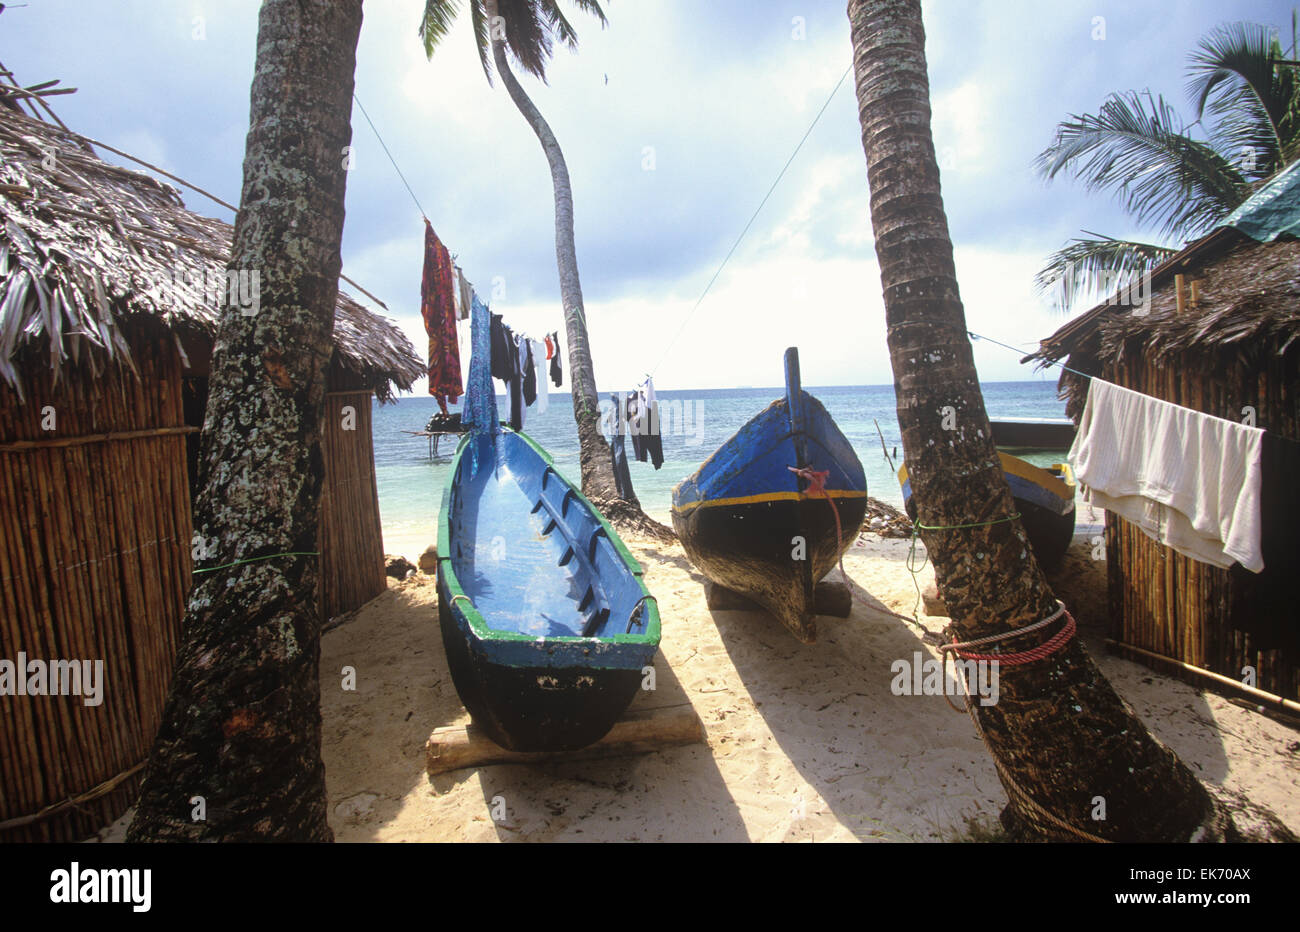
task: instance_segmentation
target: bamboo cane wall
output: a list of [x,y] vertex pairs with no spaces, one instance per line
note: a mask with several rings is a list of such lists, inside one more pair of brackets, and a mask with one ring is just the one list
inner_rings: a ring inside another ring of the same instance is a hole
[[[22,819],[77,796],[94,795],[52,816],[0,831],[4,841],[78,841],[122,815],[138,792],[139,772],[159,724],[171,676],[191,570],[191,519],[179,361],[172,340],[132,340],[139,380],[113,369],[97,375],[87,366],[66,369],[57,385],[52,384],[46,359],[35,359],[23,369],[28,399],[21,405],[12,389],[0,384],[0,658],[16,661],[20,650],[30,659],[104,660],[103,703],[92,708],[75,696],[0,696],[0,824]],[[53,407],[56,430],[42,430],[45,406]],[[121,432],[139,432],[127,437],[99,436]]]
[[[371,390],[327,393],[322,444],[325,469],[318,549],[322,555],[320,578],[321,615],[324,620],[354,609],[387,590],[374,460],[372,432],[372,394]],[[355,419],[353,429],[345,429],[345,408],[350,408]]]
[[[1234,627],[1234,606],[1241,602],[1239,588],[1248,584],[1234,580],[1228,571],[1186,557],[1156,542],[1131,524],[1107,512],[1106,533],[1110,609],[1115,639],[1241,681],[1244,666],[1255,667],[1258,688],[1291,699],[1300,698],[1300,657],[1282,650],[1257,650],[1249,635]],[[1141,352],[1126,352],[1119,362],[1107,366],[1106,377],[1120,385],[1219,417],[1241,420],[1241,409],[1248,404],[1256,409],[1256,425],[1292,440],[1300,440],[1300,413],[1294,354],[1286,358],[1267,353],[1251,359],[1233,352],[1206,350],[1195,355],[1183,354],[1168,360],[1155,360]]]

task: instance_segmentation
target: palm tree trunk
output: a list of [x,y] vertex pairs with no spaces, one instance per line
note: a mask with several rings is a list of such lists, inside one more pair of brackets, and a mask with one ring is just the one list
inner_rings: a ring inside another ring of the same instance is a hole
[[[920,525],[944,529],[921,531],[957,636],[962,641],[1008,632],[1049,616],[1057,605],[1018,521],[998,521],[1015,510],[999,466],[966,331],[930,127],[929,93],[920,0],[849,0],[860,123],[870,182],[872,219],[881,272],[900,427]],[[1000,669],[1000,700],[975,712],[1012,804],[1003,818],[1019,835],[1069,840],[1180,841],[1232,837],[1231,822],[1181,760],[1152,736],[1113,690],[1076,637],[1046,659]],[[999,645],[1016,652],[1041,644],[1062,626],[1058,623]]]
[[195,531],[213,550],[196,562],[200,571],[189,601],[172,689],[150,758],[129,840],[331,840],[321,755],[317,531],[323,467],[320,442],[326,367],[332,353],[345,191],[344,148],[349,143],[355,53],[362,16],[360,0],[267,0],[261,9],[240,211],[236,218],[229,269],[259,273],[260,301],[253,315],[231,305],[222,308],[204,425]]
[[[552,176],[554,193],[556,252],[569,355],[569,371],[574,414],[579,434],[581,481],[583,493],[598,503],[622,501],[640,511],[635,495],[624,501],[617,493],[610,450],[601,433],[599,400],[596,387],[576,255],[572,193],[567,167],[560,146],[548,124],[516,79],[507,61],[504,43],[494,30],[491,41],[494,65],[512,100],[538,137],[547,158]],[[488,0],[487,13],[490,24],[498,15],[496,0]]]

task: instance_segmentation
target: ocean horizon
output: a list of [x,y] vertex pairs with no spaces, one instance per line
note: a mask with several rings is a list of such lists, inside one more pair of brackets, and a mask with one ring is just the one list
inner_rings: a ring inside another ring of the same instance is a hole
[[[428,439],[401,433],[421,430],[438,407],[433,397],[412,395],[383,406],[374,402],[373,425],[376,478],[386,552],[414,557],[436,541],[439,510],[457,437],[442,437],[438,456],[430,462]],[[627,445],[633,486],[645,512],[667,523],[673,486],[692,473],[748,420],[785,392],[782,386],[751,388],[658,390],[665,462],[659,470],[632,458],[631,443]],[[901,508],[902,498],[895,474],[882,449],[881,436],[895,467],[901,463],[901,435],[897,422],[893,383],[867,386],[805,386],[805,390],[823,403],[863,463],[870,495]],[[523,430],[547,451],[562,474],[579,484],[578,442],[568,389],[552,389],[546,414],[528,409]],[[1056,380],[980,383],[989,417],[1064,418],[1066,403],[1056,397]],[[1061,461],[1066,450],[1016,451],[1039,466]],[[509,410],[503,396],[497,396],[502,417]]]

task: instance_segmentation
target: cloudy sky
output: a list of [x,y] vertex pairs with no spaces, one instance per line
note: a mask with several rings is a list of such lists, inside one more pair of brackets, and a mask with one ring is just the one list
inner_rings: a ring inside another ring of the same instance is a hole
[[[547,84],[522,79],[563,146],[573,181],[578,254],[599,386],[605,391],[628,387],[652,371],[661,390],[781,384],[781,351],[799,345],[806,385],[877,384],[891,382],[852,76],[830,97],[852,58],[844,0],[609,0],[607,30],[572,11],[582,51],[557,50]],[[1029,349],[1065,320],[1034,294],[1031,279],[1048,254],[1083,229],[1121,236],[1144,234],[1110,204],[1063,178],[1047,185],[1034,171],[1033,160],[1069,113],[1093,112],[1110,91],[1149,88],[1170,98],[1192,119],[1184,91],[1186,55],[1205,31],[1224,21],[1251,20],[1290,29],[1291,2],[1215,0],[1150,2],[933,0],[924,4],[936,144],[969,329]],[[500,85],[487,85],[465,16],[430,62],[416,34],[423,0],[367,0],[358,55],[356,90],[436,229],[480,293],[517,328],[534,333],[561,329],[550,175],[539,144]],[[155,163],[234,203],[238,201],[259,4],[250,0],[31,0],[0,14],[2,61],[26,85],[56,77],[79,92],[53,102],[68,126]],[[422,236],[420,214],[361,114],[353,109],[355,163],[348,182],[343,271],[381,298],[417,347],[424,347],[418,313]],[[828,109],[702,304],[690,311],[797,143],[829,97]],[[980,341],[975,354],[983,380],[1039,378],[1006,350]],[[231,213],[186,191],[191,208],[230,221]]]

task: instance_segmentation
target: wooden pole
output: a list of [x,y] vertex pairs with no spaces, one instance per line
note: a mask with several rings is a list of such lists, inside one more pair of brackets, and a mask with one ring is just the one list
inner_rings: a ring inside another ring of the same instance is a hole
[[1133,654],[1153,662],[1166,664],[1196,679],[1201,679],[1241,694],[1260,704],[1275,707],[1293,714],[1300,714],[1300,703],[1257,688],[1206,669],[1191,665],[1167,656],[1107,638],[1105,642],[1108,649],[1120,655]]

